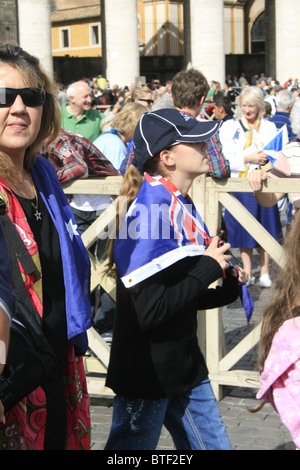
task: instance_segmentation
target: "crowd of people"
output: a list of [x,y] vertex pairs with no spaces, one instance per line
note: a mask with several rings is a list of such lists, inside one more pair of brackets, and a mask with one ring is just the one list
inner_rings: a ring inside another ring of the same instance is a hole
[[[52,375],[9,409],[5,409],[5,397],[0,393],[0,449],[88,449],[90,424],[89,402],[82,356],[87,349],[87,329],[93,324],[112,345],[106,383],[115,393],[113,420],[106,450],[155,450],[163,424],[168,428],[178,450],[231,449],[208,376],[209,372],[197,340],[197,311],[227,305],[239,298],[240,286],[256,282],[252,269],[252,251],[259,248],[261,265],[259,283],[261,287],[272,287],[268,256],[225,210],[224,219],[226,239],[222,244],[220,237],[209,232],[188,193],[196,177],[207,174],[217,179],[232,177],[248,177],[254,193],[234,195],[276,239],[282,240],[278,203],[285,194],[260,194],[261,183],[268,177],[298,176],[300,104],[298,82],[290,80],[282,86],[264,76],[247,79],[243,73],[239,80],[227,76],[223,86],[216,82],[209,84],[205,76],[195,69],[182,70],[163,86],[157,79],[146,85],[113,86],[103,77],[75,82],[57,92],[55,85],[43,71],[38,60],[16,45],[0,46],[0,73],[5,100],[0,106],[0,243],[1,247],[0,284],[0,344],[14,344],[11,325],[18,317],[19,292],[13,289],[15,271],[9,270],[12,240],[2,219],[7,216],[16,228],[20,239],[34,264],[34,269],[28,272],[20,258],[17,263],[32,305],[42,320],[42,333],[54,351],[57,361]],[[289,265],[275,283],[276,298],[264,312],[260,362],[262,386],[258,396],[275,405],[299,448],[299,361],[298,298],[299,266],[295,255],[291,286],[287,282]],[[107,275],[116,277],[116,303],[100,288],[90,297],[90,260],[80,236],[112,202],[113,194],[77,194],[67,199],[59,184],[74,178],[124,175],[120,194],[127,201],[125,213],[117,206],[120,231],[107,248],[100,239],[89,249],[100,262],[107,261]],[[292,337],[293,353],[281,374],[271,379],[273,343],[280,339]],[[287,262],[292,264],[292,250],[297,250],[300,195],[290,195],[292,228],[286,241]],[[269,172],[264,147],[286,123],[288,142]],[[242,266],[231,264],[230,247],[240,247]],[[282,384],[286,378],[294,380],[292,389]],[[270,96],[273,101],[269,117],[265,116]],[[292,394],[294,407],[283,405]],[[0,379],[5,378],[6,368],[0,367]]]

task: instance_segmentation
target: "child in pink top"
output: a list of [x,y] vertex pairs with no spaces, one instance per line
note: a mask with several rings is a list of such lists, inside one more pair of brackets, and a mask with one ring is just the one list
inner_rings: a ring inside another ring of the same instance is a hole
[[300,251],[299,247],[300,239],[300,210],[295,217],[291,231],[287,235],[284,245],[285,265],[277,277],[271,301],[264,309],[262,329],[259,347],[259,365],[262,370],[260,388],[256,397],[270,403],[279,414],[283,423],[290,432],[296,447],[300,450]]

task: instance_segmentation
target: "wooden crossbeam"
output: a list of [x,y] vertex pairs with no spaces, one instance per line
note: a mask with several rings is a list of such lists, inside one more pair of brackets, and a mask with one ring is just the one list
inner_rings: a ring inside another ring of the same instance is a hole
[[[227,209],[270,255],[280,267],[283,263],[283,253],[282,248],[234,196],[233,192],[253,192],[247,178],[232,178],[217,181],[206,177],[200,177],[195,180],[190,192],[193,200],[199,212],[203,217],[213,235],[218,232],[222,206]],[[255,388],[259,388],[259,374],[255,371],[231,370],[240,359],[246,354],[258,343],[262,324],[257,325],[247,336],[227,354],[225,349],[224,331],[220,309],[215,309],[208,312],[199,312],[199,328],[198,339],[205,356],[210,372],[210,377],[217,399],[220,399],[220,393],[222,385]],[[122,176],[76,180],[62,185],[66,194],[101,194],[118,195],[122,181]],[[109,229],[114,230],[115,211],[117,199],[109,207],[82,235],[84,245],[88,248],[100,237],[110,237]],[[100,284],[110,296],[115,300],[115,280],[105,274],[105,263],[101,263],[89,254],[91,262],[91,291]],[[95,357],[90,360],[92,365],[96,359],[105,373],[108,365],[110,351],[109,347],[93,327],[88,331],[89,345]],[[262,184],[261,192],[290,193],[300,193],[299,179],[269,179]],[[112,392],[105,389],[103,377],[98,378],[93,374],[87,377],[92,394],[107,395],[111,396]]]

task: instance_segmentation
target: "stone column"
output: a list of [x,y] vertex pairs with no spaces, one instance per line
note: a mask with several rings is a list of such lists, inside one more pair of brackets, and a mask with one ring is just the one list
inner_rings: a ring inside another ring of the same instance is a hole
[[299,46],[300,42],[300,30],[299,26],[300,4],[299,0],[268,0],[266,3],[267,34],[266,43],[266,58],[267,74],[278,80],[282,84],[289,78],[300,78],[299,75],[300,50]]
[[44,69],[48,73],[52,76],[53,70],[51,34],[51,15],[50,0],[18,0],[19,39],[19,43],[22,48],[31,54],[39,58]]
[[193,67],[199,69],[206,77],[208,81],[215,80],[223,84],[225,79],[225,63],[224,40],[224,0],[190,0],[190,18],[191,40],[191,63]]
[[138,37],[137,8],[137,4],[136,0],[122,0],[122,3],[118,0],[105,0],[105,28],[105,40],[106,50],[104,50],[106,67],[106,78],[110,83],[110,85],[118,84],[119,86],[130,85],[140,74],[139,60]]
[[183,29],[184,45],[184,67],[188,69],[191,64],[191,25],[190,18],[191,20],[190,9],[190,0],[185,0],[183,3],[183,15],[184,25]]

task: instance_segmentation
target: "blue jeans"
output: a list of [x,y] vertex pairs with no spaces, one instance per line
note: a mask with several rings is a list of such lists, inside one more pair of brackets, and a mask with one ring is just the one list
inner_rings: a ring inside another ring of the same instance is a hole
[[154,400],[148,400],[138,399],[132,400],[117,396],[114,399],[113,419],[110,433],[105,450],[155,450],[160,436],[163,424],[167,428],[171,435],[177,450],[231,450],[230,444],[209,379],[206,379],[197,387],[183,394],[164,399]]

